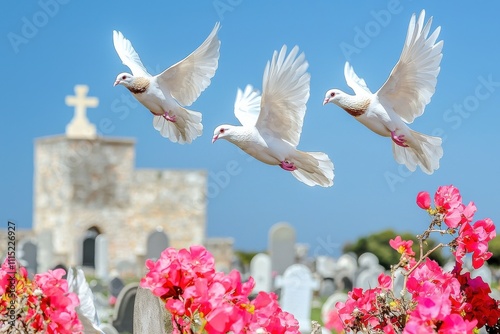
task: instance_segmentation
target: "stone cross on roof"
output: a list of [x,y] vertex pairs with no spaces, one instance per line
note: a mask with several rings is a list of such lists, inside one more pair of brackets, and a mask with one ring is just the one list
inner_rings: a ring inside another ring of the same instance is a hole
[[96,108],[99,103],[99,99],[95,97],[86,97],[89,89],[88,85],[76,85],[74,89],[76,96],[66,96],[65,101],[66,105],[75,107],[74,116],[70,123],[66,127],[66,136],[71,138],[88,139],[92,139],[96,137],[96,126],[88,121],[86,114],[87,108]]

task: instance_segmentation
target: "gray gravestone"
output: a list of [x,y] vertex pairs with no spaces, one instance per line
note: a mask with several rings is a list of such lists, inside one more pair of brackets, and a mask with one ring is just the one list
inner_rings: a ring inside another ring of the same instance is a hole
[[23,241],[20,242],[19,247],[20,250],[19,255],[19,259],[21,263],[27,270],[30,277],[37,273],[38,265],[37,257],[38,253],[38,246],[29,240]]
[[333,280],[334,279],[325,279],[321,281],[321,287],[320,285],[319,295],[322,297],[327,297],[331,295],[335,292],[336,288],[335,283]]
[[271,263],[271,259],[269,255],[262,253],[257,253],[252,259],[250,263],[250,274],[255,281],[255,286],[252,293],[256,294],[261,291],[270,292],[272,288],[272,280]]
[[295,229],[290,225],[286,223],[277,223],[270,228],[269,235],[269,242],[268,249],[271,259],[272,271],[282,275],[288,267],[295,263],[295,248],[296,236]]
[[281,288],[281,293],[280,304],[283,310],[292,314],[299,321],[300,331],[303,332],[311,332],[311,321],[310,317],[311,313],[311,307],[313,292],[314,291],[319,289],[319,282],[314,279],[309,268],[302,264],[294,264],[285,270],[283,276],[278,276],[276,282],[276,286]]
[[112,325],[120,332],[126,332],[133,333],[134,305],[135,299],[139,283],[131,283],[124,287],[118,296],[114,312]]
[[47,230],[40,233],[37,236],[38,251],[37,254],[38,272],[45,272],[52,268],[54,264],[53,261],[54,256],[53,245],[53,241],[52,232]]
[[150,290],[139,287],[136,295],[134,309],[134,333],[163,334],[169,334],[173,332],[171,317],[170,313],[165,308],[165,306],[159,298],[153,295]]
[[117,297],[118,297],[120,293],[124,287],[125,286],[122,280],[118,277],[114,277],[114,278],[110,280],[109,285],[109,289],[112,296]]
[[152,232],[147,238],[146,257],[147,259],[151,259],[155,261],[160,257],[160,255],[165,249],[169,247],[169,243],[168,238],[161,228],[157,228],[156,231]]
[[96,237],[95,242],[95,274],[97,278],[107,281],[109,272],[108,267],[108,241],[106,235],[101,234]]

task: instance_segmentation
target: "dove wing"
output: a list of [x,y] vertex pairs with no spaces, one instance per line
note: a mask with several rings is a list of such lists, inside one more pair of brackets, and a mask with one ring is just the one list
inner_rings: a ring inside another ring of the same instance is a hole
[[430,102],[431,98],[434,93],[438,75],[440,71],[440,64],[442,57],[443,40],[436,43],[440,31],[440,27],[436,28],[432,34],[428,37],[432,20],[432,16],[424,26],[425,11],[422,11],[417,21],[413,14],[408,29],[406,40],[399,60],[393,69],[388,79],[376,94],[377,94],[381,103],[389,106],[407,123],[412,123],[415,118],[423,114],[425,106]]
[[366,93],[372,94],[365,82],[364,79],[358,77],[353,68],[349,63],[350,62],[346,62],[344,68],[344,73],[348,86],[352,88],[356,95],[366,95]]
[[260,112],[261,99],[260,92],[252,87],[251,85],[247,85],[244,91],[238,89],[236,98],[234,106],[234,114],[243,126],[255,126]]
[[303,53],[297,56],[299,49],[296,45],[285,58],[287,48],[285,44],[279,53],[275,50],[271,62],[267,62],[263,77],[263,92],[261,102],[261,110],[256,125],[257,128],[265,133],[267,132],[288,142],[293,146],[297,146],[299,142],[306,108],[306,104],[309,97],[309,91],[310,75],[306,72],[308,64]]
[[134,49],[130,41],[124,37],[122,33],[118,31],[113,31],[113,41],[115,49],[118,54],[124,65],[128,66],[132,72],[133,76],[142,76],[149,77],[151,76],[147,71],[140,59],[138,54]]
[[218,65],[220,42],[216,35],[221,25],[217,22],[211,33],[203,43],[192,53],[157,76],[160,87],[165,93],[168,92],[183,106],[188,106],[192,104],[206,88],[210,85],[211,79],[214,75]]

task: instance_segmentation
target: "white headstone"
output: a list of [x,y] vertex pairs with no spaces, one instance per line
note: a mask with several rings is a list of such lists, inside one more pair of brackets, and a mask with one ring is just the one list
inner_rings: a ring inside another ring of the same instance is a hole
[[378,257],[375,254],[368,252],[361,254],[358,259],[359,266],[362,268],[370,268],[375,267],[379,265],[379,261]]
[[335,274],[336,268],[336,262],[334,258],[329,256],[318,256],[316,259],[316,272],[324,278],[333,278]]
[[109,272],[108,265],[108,241],[106,235],[101,234],[96,237],[95,244],[95,274],[97,278],[107,281]]
[[309,268],[302,264],[294,264],[285,270],[283,276],[278,276],[276,282],[276,286],[281,288],[281,293],[280,304],[283,310],[292,314],[299,321],[300,331],[303,332],[311,332],[311,321],[310,317],[311,313],[311,307],[313,292],[314,291],[319,289],[319,282],[314,279]]
[[268,251],[271,258],[272,270],[278,274],[283,274],[288,267],[295,263],[295,248],[296,238],[295,229],[287,223],[277,223],[272,226],[269,232],[269,240]]
[[271,259],[269,255],[262,253],[257,253],[252,259],[250,263],[250,274],[253,278],[255,282],[255,286],[252,293],[256,294],[261,291],[270,292],[272,288],[272,280],[271,263]]
[[96,136],[96,126],[88,121],[86,114],[87,108],[95,108],[98,106],[99,102],[98,98],[94,97],[86,97],[90,87],[86,85],[76,85],[74,89],[76,96],[66,96],[66,105],[75,107],[74,116],[70,123],[66,127],[66,134],[68,138],[89,139],[94,139]]

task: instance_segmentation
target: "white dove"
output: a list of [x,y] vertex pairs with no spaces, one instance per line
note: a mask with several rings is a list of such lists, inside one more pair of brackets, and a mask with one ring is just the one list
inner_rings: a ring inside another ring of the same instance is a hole
[[133,74],[125,73],[118,74],[114,85],[124,85],[133,95],[141,103],[154,115],[153,122],[154,128],[159,131],[162,136],[169,138],[172,142],[185,143],[191,143],[194,139],[202,134],[201,113],[183,108],[186,106],[190,106],[209,85],[218,65],[220,42],[217,35],[220,25],[217,23],[207,38],[193,53],[156,76],[149,75],[129,40],[124,37],[121,32],[113,31],[113,38],[114,46],[123,64],[129,67]]
[[299,50],[297,46],[292,49],[285,59],[287,49],[285,44],[279,53],[274,52],[271,62],[266,65],[263,77],[263,93],[261,97],[259,92],[248,84],[244,91],[238,90],[233,112],[243,126],[221,125],[215,129],[212,142],[223,138],[238,146],[244,151],[258,160],[270,165],[278,165],[286,171],[290,171],[299,180],[310,186],[319,185],[324,187],[333,186],[333,164],[325,153],[317,152],[303,152],[295,149],[299,142],[309,93],[310,75],[306,72],[308,64],[303,53],[297,57]]
[[374,132],[382,136],[391,137],[393,142],[393,154],[396,161],[401,164],[405,164],[410,171],[415,171],[417,164],[426,174],[432,174],[439,166],[439,161],[443,154],[441,138],[425,135],[412,130],[405,123],[412,123],[415,118],[423,114],[425,106],[429,103],[434,93],[442,57],[443,40],[436,43],[440,30],[440,26],[428,37],[432,21],[432,16],[424,26],[425,11],[422,11],[417,21],[412,14],[409,25],[406,40],[399,60],[385,83],[376,93],[372,93],[366,85],[365,81],[357,76],[350,64],[346,62],[344,72],[347,83],[355,93],[354,97],[338,89],[332,89],[327,92],[323,104],[334,103],[344,109],[357,120]]

